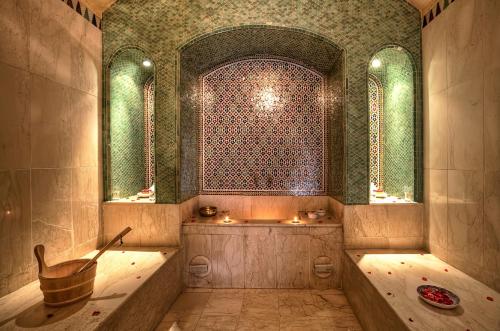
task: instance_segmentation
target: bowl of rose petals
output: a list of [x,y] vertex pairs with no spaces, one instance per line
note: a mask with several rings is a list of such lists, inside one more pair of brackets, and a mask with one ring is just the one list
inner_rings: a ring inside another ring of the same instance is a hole
[[418,294],[422,300],[431,305],[444,309],[452,309],[458,306],[460,302],[460,300],[458,296],[452,292],[446,289],[440,287],[429,285],[422,285],[417,288]]

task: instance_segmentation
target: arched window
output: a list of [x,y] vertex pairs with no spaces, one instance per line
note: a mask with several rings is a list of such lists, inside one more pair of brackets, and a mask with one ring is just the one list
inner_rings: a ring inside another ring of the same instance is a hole
[[155,144],[154,133],[155,78],[154,76],[155,68],[151,59],[138,49],[128,48],[119,51],[112,59],[107,68],[106,90],[107,100],[105,110],[106,132],[106,160],[105,164],[106,172],[106,196],[107,200],[135,201],[150,202],[154,201],[155,163],[154,148]]
[[370,202],[414,202],[415,173],[415,76],[413,62],[408,52],[400,47],[390,46],[379,51],[371,59],[368,70],[369,130],[370,194]]

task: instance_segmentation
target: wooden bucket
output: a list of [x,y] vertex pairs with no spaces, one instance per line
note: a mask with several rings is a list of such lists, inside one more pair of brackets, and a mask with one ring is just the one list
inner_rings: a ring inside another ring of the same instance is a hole
[[37,245],[35,248],[35,255],[38,261],[39,267],[39,272],[38,276],[40,281],[40,287],[44,296],[44,303],[49,306],[63,306],[89,297],[93,292],[95,278],[96,274],[97,262],[93,262],[91,266],[80,272],[76,272],[82,267],[91,260],[89,259],[81,259],[71,260],[48,267],[45,262],[44,257],[44,245]]

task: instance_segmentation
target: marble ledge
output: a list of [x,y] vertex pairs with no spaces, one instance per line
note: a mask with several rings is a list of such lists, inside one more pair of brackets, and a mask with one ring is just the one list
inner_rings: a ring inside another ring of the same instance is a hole
[[[180,255],[178,249],[162,247],[145,247],[139,248],[125,247],[105,252],[99,259],[93,293],[90,298],[65,307],[48,307],[43,304],[43,295],[39,288],[39,281],[35,281],[4,297],[0,298],[0,330],[25,330],[35,328],[39,330],[106,330],[110,326],[121,325],[122,320],[136,319],[134,323],[142,323],[154,327],[165,313],[168,306],[177,298],[178,293],[168,293],[170,287],[181,289],[180,274]],[[144,295],[146,295],[162,304],[163,307],[149,308],[149,312],[143,312],[138,316],[139,311],[146,302],[135,302]],[[84,258],[92,258],[98,251],[94,251],[84,256]],[[165,293],[156,298],[152,291],[158,293]]]

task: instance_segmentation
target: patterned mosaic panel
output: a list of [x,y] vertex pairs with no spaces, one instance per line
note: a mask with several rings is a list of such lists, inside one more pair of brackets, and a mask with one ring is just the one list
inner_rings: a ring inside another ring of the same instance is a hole
[[151,77],[146,83],[144,89],[144,99],[145,103],[144,110],[144,148],[145,170],[145,182],[147,187],[150,187],[154,184],[155,170],[154,137],[155,130],[154,121],[154,95],[155,91],[154,84],[154,77]]
[[368,78],[369,108],[369,119],[370,141],[370,182],[374,184],[379,189],[383,189],[383,148],[384,144],[383,127],[383,90],[380,82],[376,77],[372,76]]
[[210,72],[202,78],[203,104],[200,123],[201,173],[201,187],[203,193],[301,194],[325,194],[325,172],[326,122],[324,98],[324,77],[320,74],[297,64],[277,59],[248,59],[225,65]]
[[[180,118],[182,88],[178,85],[180,68],[179,49],[200,35],[219,35],[223,31],[244,29],[264,25],[314,33],[331,41],[346,51],[345,63],[346,67],[347,91],[343,121],[345,132],[342,164],[345,171],[343,190],[343,202],[349,204],[368,203],[369,178],[368,163],[368,116],[367,69],[371,56],[384,45],[397,44],[409,50],[416,65],[416,158],[419,165],[416,182],[416,198],[420,202],[422,177],[421,61],[420,13],[404,0],[342,0],[328,1],[306,0],[302,1],[282,0],[262,2],[243,0],[234,0],[227,3],[211,0],[203,1],[203,5],[197,2],[144,0],[121,0],[103,14],[103,41],[104,63],[108,62],[117,50],[128,45],[138,46],[150,53],[158,67],[156,103],[157,183],[157,201],[161,203],[173,203],[181,201],[180,189],[181,157],[179,138],[182,130],[196,131],[195,121],[181,129]],[[206,48],[203,58],[210,58],[216,53],[231,52],[235,45],[214,43],[217,47]],[[253,47],[254,41],[248,38],[235,46],[239,48]],[[183,165],[183,169],[196,169],[196,162]],[[281,43],[285,49],[289,39],[282,39]]]

